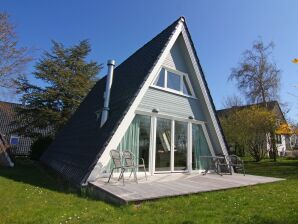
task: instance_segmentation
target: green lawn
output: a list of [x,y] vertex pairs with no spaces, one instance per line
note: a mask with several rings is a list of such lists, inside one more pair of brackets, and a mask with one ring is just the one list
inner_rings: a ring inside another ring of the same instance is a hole
[[246,164],[247,172],[251,174],[287,178],[286,181],[242,188],[173,198],[163,199],[156,201],[143,203],[138,205],[116,206],[83,197],[73,193],[69,193],[63,185],[52,176],[46,173],[43,169],[29,161],[20,161],[14,169],[0,168],[0,223],[119,223],[215,223],[271,223],[294,223],[298,223],[298,160],[281,160],[276,163],[269,161],[258,163],[250,162]]

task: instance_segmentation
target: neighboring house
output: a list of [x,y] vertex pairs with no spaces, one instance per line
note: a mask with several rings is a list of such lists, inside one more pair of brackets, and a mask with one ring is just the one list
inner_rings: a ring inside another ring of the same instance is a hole
[[111,149],[128,150],[134,153],[136,157],[143,157],[150,174],[178,172],[197,172],[202,170],[202,156],[221,154],[227,155],[227,149],[216,114],[215,109],[203,72],[187,27],[184,18],[181,17],[129,57],[113,71],[114,61],[108,61],[109,70],[108,75],[99,80],[89,93],[63,129],[57,135],[55,140],[43,155],[41,159],[44,163],[55,170],[71,182],[77,185],[83,185],[110,172],[110,158],[109,153]]
[[[290,139],[288,135],[284,135],[276,134],[275,136],[276,140],[276,144],[279,156],[283,156],[285,153],[285,151],[290,149],[291,148],[290,143]],[[277,120],[276,121],[278,126],[281,124],[286,124],[287,122],[280,107],[278,102],[276,101],[271,101],[267,103],[267,107],[269,111],[273,112],[276,116]],[[258,106],[262,107],[266,106],[262,103],[259,103],[255,104],[241,106],[237,106],[216,111],[219,118],[229,116],[233,111],[238,110],[249,108],[254,106]],[[267,149],[269,152],[270,146],[269,141],[267,144]]]
[[10,150],[13,155],[22,156],[26,156],[29,154],[31,143],[32,145],[32,138],[20,136],[12,131],[16,129],[16,124],[14,123],[17,115],[16,110],[19,107],[23,107],[21,106],[23,105],[9,102],[0,102],[0,133],[2,133],[10,145],[11,146]]
[[11,167],[15,166],[14,165],[13,161],[11,160],[9,150],[10,146],[7,142],[3,135],[0,132],[0,166]]
[[[19,125],[14,122],[17,120],[17,111],[16,113],[17,108],[22,107],[24,106],[21,104],[14,103],[8,102],[1,102],[0,100],[0,133],[3,134],[7,141],[10,146],[10,153],[15,156],[28,156],[30,152],[30,148],[32,143],[33,143],[33,139],[28,137],[21,136],[14,132],[14,130],[16,130],[18,126]],[[42,134],[45,134],[49,131],[45,130],[41,130]]]

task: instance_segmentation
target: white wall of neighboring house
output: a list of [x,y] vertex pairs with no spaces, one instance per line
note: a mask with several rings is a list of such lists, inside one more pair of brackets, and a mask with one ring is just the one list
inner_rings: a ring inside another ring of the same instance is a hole
[[290,136],[290,143],[291,149],[297,148],[298,146],[298,135],[294,134],[295,135]]
[[[286,137],[285,135],[281,135],[281,143],[276,143],[276,145],[279,157],[280,156],[284,156],[285,154],[286,149],[287,151],[286,141]],[[270,138],[267,138],[267,150],[269,154],[270,148]]]

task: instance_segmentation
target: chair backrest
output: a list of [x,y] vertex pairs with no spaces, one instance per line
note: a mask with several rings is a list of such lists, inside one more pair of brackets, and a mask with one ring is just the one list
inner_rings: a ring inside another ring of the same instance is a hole
[[135,165],[134,158],[134,154],[129,151],[125,151],[124,150],[123,155],[124,166],[129,167],[134,167]]
[[110,152],[110,156],[115,166],[115,168],[120,168],[122,167],[122,163],[121,160],[122,160],[120,151],[116,150],[111,150]]
[[231,164],[237,164],[241,163],[241,159],[237,156],[235,155],[230,155],[229,154],[228,159]]

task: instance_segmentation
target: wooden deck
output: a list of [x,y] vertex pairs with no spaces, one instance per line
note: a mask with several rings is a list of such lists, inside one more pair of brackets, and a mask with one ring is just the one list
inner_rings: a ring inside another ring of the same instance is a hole
[[126,204],[130,202],[136,202],[174,196],[192,194],[203,192],[214,191],[226,189],[235,188],[253,185],[274,182],[284,180],[284,179],[259,176],[237,174],[220,176],[216,174],[210,174],[204,175],[197,173],[188,174],[178,173],[173,173],[169,174],[157,174],[153,176],[149,176],[147,182],[144,177],[138,177],[138,184],[131,179],[125,178],[125,185],[122,184],[122,181],[118,182],[116,178],[111,179],[110,183],[107,183],[107,178],[103,178],[89,184],[90,188],[92,191],[93,195],[103,200],[119,204]]

